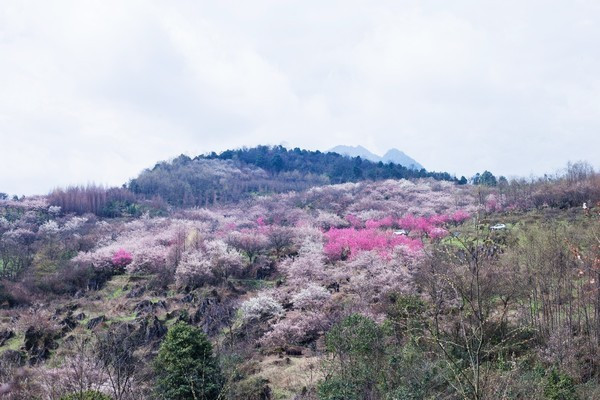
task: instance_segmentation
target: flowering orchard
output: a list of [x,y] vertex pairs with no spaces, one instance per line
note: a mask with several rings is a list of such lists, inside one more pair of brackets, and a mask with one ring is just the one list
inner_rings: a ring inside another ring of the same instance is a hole
[[[388,256],[391,249],[400,247],[410,254],[418,253],[423,247],[423,239],[439,240],[447,236],[450,223],[459,224],[470,218],[469,213],[459,210],[451,214],[432,215],[428,217],[424,216],[407,215],[397,220],[390,216],[379,219],[371,219],[363,222],[355,216],[349,214],[346,218],[353,226],[348,228],[332,228],[325,232],[326,242],[324,252],[330,260],[342,260],[355,257],[358,252],[374,250],[384,257]],[[403,231],[392,231],[391,228],[401,228]]]
[[327,242],[324,248],[325,253],[330,260],[346,259],[351,257],[362,251],[377,250],[382,256],[386,256],[389,250],[397,246],[402,246],[411,252],[419,251],[422,247],[422,242],[419,240],[400,235],[395,235],[391,232],[370,228],[361,229],[351,228],[345,228],[341,229],[331,228],[326,234]]

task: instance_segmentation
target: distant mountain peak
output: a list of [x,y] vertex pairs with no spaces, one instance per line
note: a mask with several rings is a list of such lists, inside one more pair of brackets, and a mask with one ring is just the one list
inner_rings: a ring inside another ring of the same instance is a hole
[[404,166],[409,168],[418,170],[423,169],[423,166],[412,158],[407,155],[403,152],[397,149],[393,148],[388,150],[382,158],[382,162],[392,162],[396,164],[400,164]]
[[389,149],[383,157],[382,157],[371,152],[361,145],[355,146],[338,145],[328,151],[351,157],[360,157],[369,161],[399,164],[408,168],[418,170],[423,169],[423,166],[412,158],[407,155],[403,152],[395,148]]
[[334,152],[345,156],[352,157],[360,157],[363,159],[369,160],[375,162],[379,162],[381,159],[381,157],[375,154],[370,152],[369,150],[362,146],[353,146],[339,145],[329,150],[329,152]]

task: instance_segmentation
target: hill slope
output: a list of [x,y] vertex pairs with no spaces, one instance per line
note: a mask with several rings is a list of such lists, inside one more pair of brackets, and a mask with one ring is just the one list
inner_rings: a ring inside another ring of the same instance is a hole
[[159,196],[171,204],[178,206],[195,206],[236,201],[252,193],[278,193],[301,190],[314,186],[369,180],[433,178],[437,180],[456,181],[456,178],[445,172],[433,172],[411,169],[399,164],[393,163],[384,164],[359,158],[349,158],[336,153],[304,150],[297,148],[289,150],[281,146],[256,146],[258,147],[224,151],[220,154],[214,153],[198,156],[193,159],[183,155],[169,162],[160,162],[153,168],[144,171],[129,183],[129,189],[148,198]]

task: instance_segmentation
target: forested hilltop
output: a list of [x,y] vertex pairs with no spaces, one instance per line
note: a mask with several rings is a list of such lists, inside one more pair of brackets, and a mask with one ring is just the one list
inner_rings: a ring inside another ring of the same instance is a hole
[[570,164],[561,174],[526,180],[508,180],[485,171],[460,184],[450,175],[406,170],[323,153],[267,146],[162,162],[121,188],[79,187],[60,189],[46,196],[12,199],[0,195],[0,398],[57,400],[210,399],[380,400],[411,399],[600,399],[600,175],[585,163]]
[[162,162],[143,172],[129,183],[128,187],[133,193],[140,194],[148,198],[159,196],[170,204],[178,206],[194,206],[237,201],[252,193],[278,193],[294,190],[302,190],[313,186],[370,180],[432,178],[438,180],[457,181],[457,179],[446,172],[432,172],[410,169],[398,164],[368,161],[359,157],[349,158],[336,153],[304,150],[297,148],[289,150],[281,146],[256,146],[258,147],[224,151],[220,154],[212,153],[192,158],[182,155],[169,162]]

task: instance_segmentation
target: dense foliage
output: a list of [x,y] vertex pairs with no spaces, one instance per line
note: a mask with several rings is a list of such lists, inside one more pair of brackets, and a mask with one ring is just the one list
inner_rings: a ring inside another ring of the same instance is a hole
[[287,149],[281,146],[258,146],[254,148],[246,148],[235,150],[228,150],[218,154],[212,153],[208,155],[196,157],[201,158],[228,160],[238,160],[244,163],[256,166],[273,174],[278,174],[284,172],[298,171],[303,174],[326,175],[332,183],[354,182],[364,179],[376,180],[391,179],[425,178],[429,177],[442,180],[454,180],[449,174],[445,173],[428,172],[423,169],[419,170],[414,170],[398,164],[381,162],[377,163],[359,157],[349,158],[335,153],[305,150],[297,148]]
[[85,392],[71,394],[61,397],[61,400],[112,400],[112,398],[100,392],[96,391],[88,390],[90,391],[83,391]]

